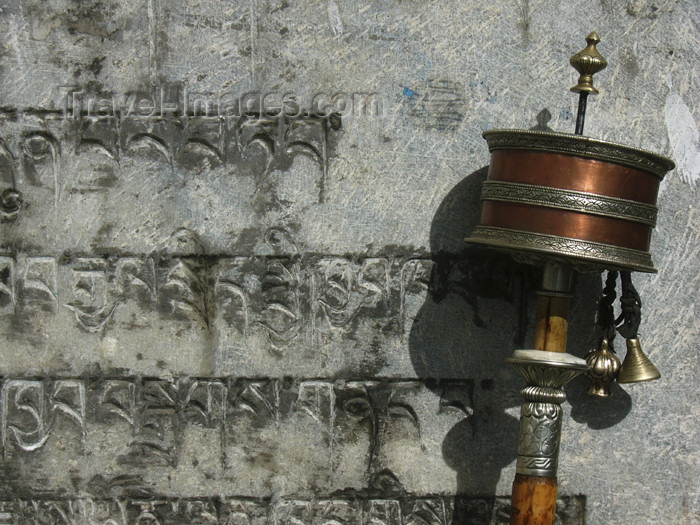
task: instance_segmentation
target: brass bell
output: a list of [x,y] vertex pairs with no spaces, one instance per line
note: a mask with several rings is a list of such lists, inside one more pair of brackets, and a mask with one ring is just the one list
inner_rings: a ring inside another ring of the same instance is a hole
[[609,343],[607,338],[602,338],[597,349],[588,353],[585,359],[589,367],[587,373],[592,381],[591,385],[588,390],[588,394],[597,397],[606,398],[611,395],[611,385],[617,376],[620,369],[620,361],[613,351],[610,350]]
[[639,339],[630,337],[627,341],[627,353],[620,369],[617,381],[622,384],[640,382],[658,379],[661,377],[660,372],[642,350]]

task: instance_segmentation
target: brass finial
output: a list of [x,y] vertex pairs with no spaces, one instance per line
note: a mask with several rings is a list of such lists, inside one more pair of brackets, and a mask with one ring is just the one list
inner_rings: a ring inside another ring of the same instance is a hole
[[571,91],[580,93],[585,92],[591,94],[599,94],[598,90],[593,87],[593,75],[607,66],[607,62],[603,56],[597,50],[596,45],[600,42],[600,38],[594,30],[586,38],[587,46],[581,51],[574,55],[570,59],[570,63],[580,74],[577,85],[571,88]]

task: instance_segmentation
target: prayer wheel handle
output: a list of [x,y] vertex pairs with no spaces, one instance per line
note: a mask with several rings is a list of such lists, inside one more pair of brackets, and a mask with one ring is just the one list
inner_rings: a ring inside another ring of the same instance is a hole
[[[553,263],[545,266],[541,291],[538,297],[533,348],[544,353],[548,352],[565,353],[567,337],[572,273],[569,267]],[[511,507],[511,525],[554,525],[558,486],[556,476],[541,476],[516,473],[512,486]],[[595,31],[586,36],[587,46],[570,58],[570,63],[580,74],[577,84],[570,91],[580,93],[576,122],[575,134],[582,136],[583,132],[588,95],[600,93],[593,85],[593,75],[606,67],[608,63],[596,48],[601,39]],[[564,398],[561,388],[564,384],[543,386],[535,381],[528,381],[529,385],[523,392],[525,399],[532,397],[532,402],[524,404],[521,414],[521,426],[524,420],[530,422],[531,418],[526,414],[526,410],[537,409],[534,395],[525,392],[529,389],[550,389],[548,402],[538,404],[552,411],[552,418],[537,422],[541,424],[551,421],[553,426],[558,428],[550,430],[558,454],[561,419],[560,401],[553,399],[557,390],[561,391],[559,398]],[[579,368],[571,368],[561,377],[567,381],[586,369],[578,362]],[[515,367],[534,368],[533,363],[516,363],[514,357],[511,361]],[[529,445],[540,446],[540,442]]]

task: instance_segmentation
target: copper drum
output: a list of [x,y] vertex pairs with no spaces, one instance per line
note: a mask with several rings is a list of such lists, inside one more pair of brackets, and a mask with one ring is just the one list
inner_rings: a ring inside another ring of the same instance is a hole
[[665,174],[675,166],[671,160],[647,151],[578,135],[514,130],[493,130],[483,133],[492,156],[488,176],[483,186],[481,219],[468,242],[492,246],[522,255],[527,260],[563,259],[582,267],[620,269],[655,272],[649,252],[650,238],[657,216],[656,202],[659,185]]

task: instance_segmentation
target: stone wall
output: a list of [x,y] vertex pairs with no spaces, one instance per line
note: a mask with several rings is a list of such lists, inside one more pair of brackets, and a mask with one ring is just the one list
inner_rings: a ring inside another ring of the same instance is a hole
[[[577,99],[568,89],[577,78],[568,61],[595,28],[610,66],[595,77],[602,94],[590,99],[585,134],[666,154],[678,164],[662,184],[651,251],[660,273],[635,278],[644,303],[641,337],[645,350],[661,371],[662,381],[615,388],[610,400],[589,399],[583,377],[567,386],[559,481],[558,522],[565,524],[700,523],[700,451],[696,300],[700,274],[698,6],[694,1],[606,0],[570,3],[547,0],[416,2],[246,0],[234,3],[211,0],[9,0],[0,7],[0,189],[4,192],[0,233],[0,523],[115,524],[160,523],[397,524],[506,523],[515,458],[522,381],[503,359],[531,342],[537,270],[463,243],[478,219],[480,189],[490,160],[481,132],[502,126],[573,132]],[[600,275],[578,276],[568,351],[582,357],[591,346]]]

